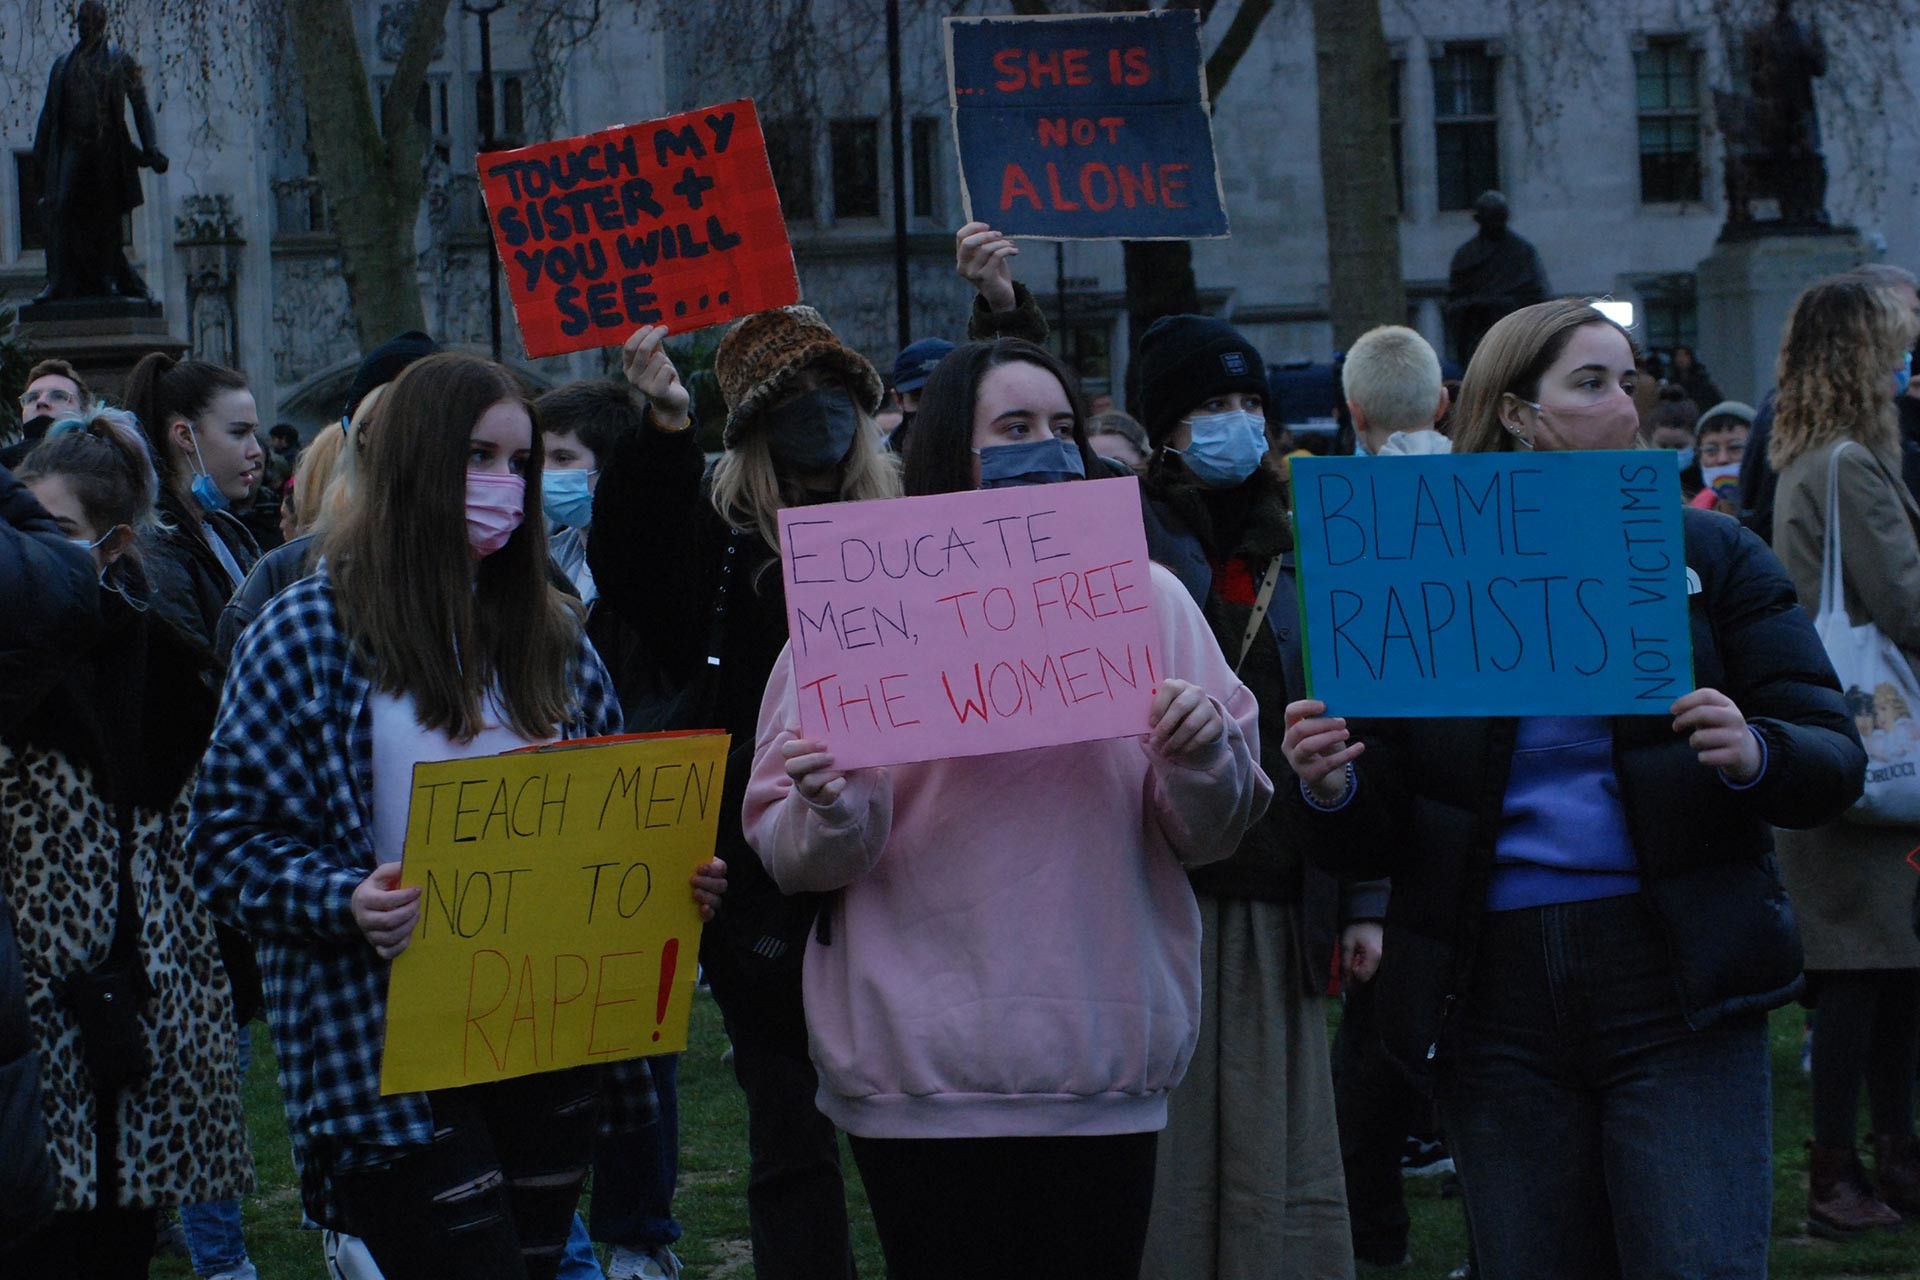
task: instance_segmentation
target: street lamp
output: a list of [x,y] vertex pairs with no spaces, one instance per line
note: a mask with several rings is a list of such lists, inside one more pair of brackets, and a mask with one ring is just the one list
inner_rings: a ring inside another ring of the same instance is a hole
[[[504,7],[505,0],[495,0],[483,4],[462,0],[462,11],[479,19],[481,63],[480,77],[476,97],[476,107],[480,117],[479,151],[484,153],[495,149],[495,110],[490,27],[491,16]],[[489,277],[489,331],[492,360],[500,362],[502,354],[499,260],[490,227],[486,239]]]

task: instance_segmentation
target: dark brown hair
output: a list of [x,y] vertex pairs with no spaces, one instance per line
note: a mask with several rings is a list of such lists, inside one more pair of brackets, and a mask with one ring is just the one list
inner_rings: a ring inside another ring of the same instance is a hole
[[[87,519],[97,530],[110,531],[123,525],[138,533],[151,529],[155,518],[157,480],[144,439],[131,413],[96,405],[80,415],[78,428],[63,430],[59,423],[28,453],[17,475],[23,483],[56,476],[67,480]],[[123,557],[137,558],[138,538],[126,547]]]
[[1088,477],[1104,474],[1087,440],[1087,411],[1077,375],[1047,349],[1020,339],[1003,338],[990,342],[973,342],[958,347],[940,361],[921,390],[920,404],[908,435],[903,477],[904,491],[911,496],[966,491],[976,487],[972,442],[979,388],[988,371],[1013,363],[1032,364],[1050,373],[1060,382],[1073,413],[1072,438],[1080,452]]
[[156,351],[142,358],[130,373],[126,391],[126,407],[136,415],[144,431],[163,482],[191,517],[199,518],[194,504],[187,502],[190,467],[169,443],[169,430],[175,418],[192,422],[202,416],[221,392],[248,390],[245,378],[236,371],[210,362],[193,360],[179,361]]
[[466,472],[471,432],[488,409],[505,401],[533,412],[516,380],[505,368],[473,356],[446,352],[412,363],[388,389],[380,405],[380,429],[371,435],[358,501],[326,536],[323,551],[345,625],[379,690],[413,697],[419,722],[464,742],[479,732],[488,695],[496,692],[506,723],[524,738],[555,736],[572,710],[572,673],[581,634],[578,607],[551,584],[545,523],[540,503],[543,450],[537,418],[525,469],[524,519],[501,549],[474,565],[466,529]]
[[646,424],[646,411],[627,383],[608,379],[597,379],[577,382],[543,393],[535,403],[543,431],[558,434],[576,433],[584,447],[593,452],[598,466],[605,466],[617,441],[623,436],[639,430]]

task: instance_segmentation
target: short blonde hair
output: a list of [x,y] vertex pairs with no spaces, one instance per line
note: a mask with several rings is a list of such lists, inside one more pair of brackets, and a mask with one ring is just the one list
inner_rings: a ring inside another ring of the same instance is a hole
[[1342,370],[1343,398],[1358,407],[1371,429],[1393,432],[1418,430],[1432,426],[1442,391],[1442,371],[1436,352],[1420,334],[1402,325],[1377,326],[1360,337],[1348,351]]

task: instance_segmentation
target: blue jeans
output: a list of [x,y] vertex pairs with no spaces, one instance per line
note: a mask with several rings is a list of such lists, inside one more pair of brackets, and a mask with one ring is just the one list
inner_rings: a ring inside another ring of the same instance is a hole
[[[241,1205],[237,1198],[181,1207],[179,1216],[194,1271],[197,1276],[206,1277],[238,1269],[248,1262],[248,1255],[242,1227]],[[251,1039],[247,1025],[236,1028],[236,1057],[237,1071],[243,1087],[251,1066]]]
[[577,1211],[573,1217],[565,1250],[555,1280],[604,1280],[604,1274],[594,1253],[586,1225]]
[[670,1208],[677,1181],[678,1143],[677,1075],[678,1055],[664,1055],[646,1059],[657,1099],[658,1121],[641,1130],[604,1139],[595,1148],[591,1226],[592,1239],[606,1243],[644,1249],[675,1243],[683,1233]]
[[1636,895],[1486,914],[1472,976],[1447,1037],[1436,1090],[1441,1122],[1460,1176],[1484,1280],[1642,1276],[1676,1280],[1765,1280],[1771,1199],[1769,1082],[1765,1015],[1748,1013],[1694,1032],[1681,1017],[1670,957],[1651,911]]

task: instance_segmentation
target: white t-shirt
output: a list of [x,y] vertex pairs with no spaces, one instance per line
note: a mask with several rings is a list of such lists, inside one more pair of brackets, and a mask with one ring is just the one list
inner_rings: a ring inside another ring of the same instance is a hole
[[424,728],[418,723],[416,703],[411,695],[397,696],[375,690],[369,696],[373,766],[373,820],[377,861],[382,862],[401,860],[408,821],[414,766],[419,763],[494,755],[531,745],[544,745],[556,738],[526,739],[504,724],[496,699],[490,696],[483,708],[484,727],[470,742],[456,742],[442,730]]

